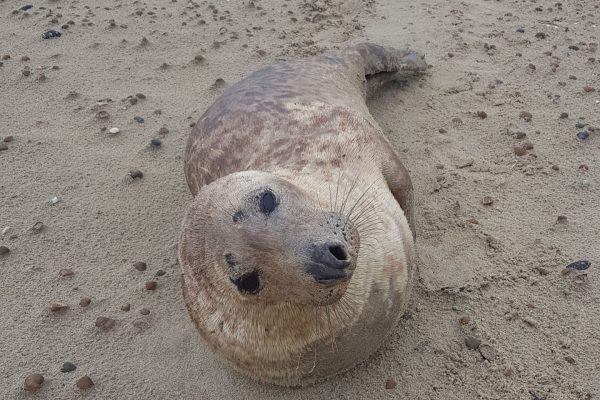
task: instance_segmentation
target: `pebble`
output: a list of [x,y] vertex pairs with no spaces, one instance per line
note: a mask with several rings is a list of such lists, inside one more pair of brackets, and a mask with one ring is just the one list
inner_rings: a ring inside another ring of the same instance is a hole
[[49,303],[49,307],[50,311],[55,312],[59,312],[64,310],[69,307],[68,306],[68,305],[64,303],[56,301],[52,301]]
[[24,385],[24,389],[27,391],[32,392],[38,390],[42,385],[44,381],[44,377],[40,374],[30,374],[25,378]]
[[0,151],[3,151],[8,150],[8,147],[6,143],[2,142],[0,142]]
[[60,370],[63,373],[67,373],[76,370],[76,366],[73,363],[69,362],[65,362],[62,366]]
[[166,271],[165,271],[161,269],[159,270],[155,273],[155,276],[159,277],[165,275],[166,273]]
[[165,135],[169,133],[169,131],[166,127],[162,127],[160,128],[158,133],[161,135]]
[[479,351],[483,358],[489,361],[493,361],[496,358],[497,354],[495,349],[491,346],[486,344],[483,344],[478,347]]
[[142,171],[138,170],[131,170],[130,172],[129,170],[129,175],[130,175],[132,179],[140,179],[144,176],[143,175]]
[[127,312],[130,311],[131,306],[128,303],[121,306],[121,311]]
[[133,119],[137,122],[141,124],[142,123],[144,123],[144,118],[143,118],[139,116],[135,116]]
[[57,38],[61,36],[62,34],[58,31],[52,30],[48,30],[50,31],[47,31],[42,34],[42,38],[45,39]]
[[564,360],[573,365],[577,364],[576,363],[576,361],[573,357],[569,356],[565,356]]
[[480,118],[483,119],[487,118],[487,113],[484,111],[479,111],[475,114]]
[[3,255],[9,254],[10,250],[7,246],[2,245],[1,247],[0,245],[0,256]]
[[576,137],[580,140],[586,140],[589,136],[589,132],[585,131],[581,131],[577,133]]
[[137,97],[139,99],[144,100],[142,99],[146,99],[146,95],[145,95],[142,93],[138,93],[134,96]]
[[106,317],[98,317],[95,322],[96,327],[100,328],[105,331],[109,330],[114,327],[115,322],[113,319]]
[[162,143],[160,139],[152,139],[150,142],[151,146],[156,147],[160,147]]
[[536,320],[528,317],[526,317],[522,319],[526,324],[534,328],[537,328],[539,324]]
[[153,281],[149,281],[145,283],[145,289],[151,291],[152,291],[156,290],[157,286],[157,282]]
[[87,307],[90,303],[91,305],[91,298],[87,297],[84,297],[80,299],[79,305],[82,307]]
[[3,142],[8,143],[13,141],[14,139],[15,138],[11,135],[7,135],[9,136],[4,137]]
[[59,276],[62,277],[69,277],[74,275],[74,271],[71,269],[61,269],[59,272]]
[[488,205],[492,205],[494,201],[492,197],[488,196],[485,196],[482,200],[482,204],[487,206]]
[[563,119],[564,119],[568,118],[569,114],[565,112],[563,112],[560,114],[560,118]]
[[575,129],[580,129],[584,128],[587,124],[579,122],[577,123],[576,123],[575,127],[577,128]]
[[40,221],[39,221],[35,223],[34,224],[31,229],[34,233],[39,233],[43,231],[45,227],[45,225]]
[[515,155],[519,156],[523,156],[526,155],[527,152],[525,148],[521,145],[515,145],[513,149]]
[[139,314],[146,315],[150,314],[150,310],[146,308],[141,308],[139,312],[141,313]]
[[31,74],[31,73],[30,69],[26,67],[26,68],[22,70],[22,75],[26,77],[30,76]]
[[556,222],[560,224],[566,224],[568,221],[567,217],[563,215],[561,215],[557,217],[557,221]]
[[559,170],[559,166],[557,165],[552,165],[552,166],[551,168],[556,171],[557,171]]
[[397,384],[395,380],[391,378],[390,378],[386,380],[385,387],[387,390],[391,390],[396,388]]
[[145,271],[147,267],[147,264],[144,262],[138,261],[134,263],[133,262],[133,266],[136,270],[141,271]]
[[91,388],[94,384],[90,377],[86,375],[77,380],[76,385],[79,389],[84,390]]
[[194,58],[194,62],[200,64],[204,62],[206,58],[201,55],[196,55]]
[[465,339],[465,343],[468,349],[474,350],[475,349],[479,348],[480,344],[481,346],[481,342],[479,339],[469,336],[468,335]]
[[588,86],[584,86],[583,89],[584,92],[588,93],[595,92],[596,89],[594,87]]
[[105,120],[110,118],[110,114],[106,111],[102,110],[96,113],[95,118],[99,120]]
[[566,266],[567,269],[569,269],[581,271],[586,270],[591,266],[591,262],[587,260],[581,260],[574,262]]
[[532,142],[528,141],[524,141],[522,144],[523,147],[527,150],[533,150],[534,146]]
[[109,133],[115,135],[113,134],[118,134],[120,132],[119,128],[114,127],[109,129]]
[[516,32],[521,33],[525,33],[525,29],[521,27],[520,27],[518,28],[517,28]]
[[583,171],[587,171],[589,170],[589,166],[586,164],[582,164],[578,167],[579,169],[579,170]]
[[465,325],[469,324],[471,319],[470,318],[469,316],[464,316],[459,319],[460,326],[461,325]]
[[531,121],[532,117],[532,115],[530,112],[526,111],[521,111],[519,115],[519,117],[527,122]]

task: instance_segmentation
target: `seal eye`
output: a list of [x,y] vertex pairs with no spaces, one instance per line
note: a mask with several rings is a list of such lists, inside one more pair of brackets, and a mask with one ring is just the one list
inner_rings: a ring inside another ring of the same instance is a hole
[[261,195],[260,200],[260,208],[263,213],[268,214],[272,213],[275,209],[277,205],[277,202],[274,194],[270,191],[266,191]]
[[234,280],[230,280],[236,285],[238,289],[241,293],[250,294],[255,294],[259,291],[260,287],[260,277],[259,272],[253,271],[238,278]]

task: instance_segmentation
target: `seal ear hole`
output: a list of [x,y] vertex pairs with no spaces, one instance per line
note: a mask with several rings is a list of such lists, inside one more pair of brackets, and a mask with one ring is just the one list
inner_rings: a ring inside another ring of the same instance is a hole
[[244,213],[241,211],[237,211],[232,217],[234,223],[237,223],[235,224],[242,222],[242,221],[245,217]]
[[264,214],[269,214],[273,212],[277,206],[277,200],[274,194],[270,190],[266,190],[268,191],[263,192],[260,196],[259,204],[261,212],[266,213]]
[[232,281],[236,286],[241,293],[248,294],[255,294],[259,292],[260,286],[260,275],[257,271],[253,271],[242,276]]

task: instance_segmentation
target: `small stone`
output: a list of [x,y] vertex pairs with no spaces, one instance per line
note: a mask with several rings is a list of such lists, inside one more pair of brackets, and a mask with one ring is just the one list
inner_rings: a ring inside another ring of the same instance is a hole
[[0,151],[3,151],[8,150],[8,145],[6,143],[2,142],[0,142]]
[[115,322],[113,319],[106,317],[98,317],[95,322],[96,327],[100,328],[105,331],[109,330],[114,327]]
[[523,320],[525,323],[533,328],[537,328],[539,324],[538,323],[536,320],[528,317],[523,318]]
[[10,249],[6,246],[2,245],[1,247],[0,245],[0,256],[8,254],[10,251]]
[[136,97],[130,97],[128,100],[131,105],[133,105],[137,104],[138,100],[138,98]]
[[447,131],[447,130],[443,128],[439,128],[438,132],[443,134],[448,132]]
[[65,362],[62,366],[60,370],[63,373],[67,373],[76,370],[76,366],[73,363],[69,362]]
[[584,92],[588,93],[595,92],[596,89],[594,87],[588,86],[584,86],[583,89]]
[[52,301],[49,303],[49,307],[50,311],[55,312],[59,312],[64,310],[69,307],[68,306],[68,305],[64,303],[56,301]]
[[391,378],[390,378],[386,380],[385,387],[387,390],[391,390],[396,388],[397,385],[395,380]]
[[39,221],[35,223],[34,224],[31,229],[33,233],[38,233],[42,232],[45,228],[45,225],[40,221]]
[[42,38],[45,39],[57,38],[63,35],[58,31],[52,30],[48,30],[50,31],[47,31],[42,34]]
[[530,122],[532,119],[532,115],[530,112],[526,111],[521,111],[519,115],[519,117],[527,122]]
[[577,168],[582,171],[587,171],[589,170],[589,166],[586,164],[582,164]]
[[109,129],[109,133],[113,135],[118,134],[120,131],[120,129],[115,127]]
[[30,69],[26,68],[22,70],[22,75],[26,77],[30,76],[31,74],[31,73]]
[[591,262],[587,260],[581,260],[574,262],[566,266],[567,269],[576,270],[581,271],[586,270],[591,266]]
[[33,392],[39,389],[42,385],[44,381],[44,377],[40,374],[30,374],[25,378],[24,385],[24,389],[29,392]]
[[469,336],[468,335],[465,339],[465,343],[468,349],[474,350],[475,349],[479,348],[481,342],[479,339]]
[[479,111],[475,114],[480,118],[483,119],[487,118],[487,113],[484,111]]
[[213,83],[213,88],[221,88],[225,86],[226,86],[226,84],[225,80],[221,78],[217,78],[215,81],[214,85]]
[[141,308],[139,312],[141,313],[139,314],[146,315],[150,314],[150,310],[146,308]]
[[22,62],[25,62],[30,61],[30,58],[27,56],[22,56],[21,59]]
[[99,120],[106,120],[110,118],[110,114],[106,111],[105,110],[101,110],[96,113],[95,118]]
[[577,139],[582,140],[582,141],[587,139],[589,136],[589,132],[585,131],[581,131],[576,134]]
[[526,155],[527,152],[525,148],[521,145],[515,145],[513,149],[515,155],[519,156],[523,156]]
[[480,222],[476,219],[474,218],[470,218],[466,221],[471,224],[478,225],[479,223]]
[[523,147],[527,150],[533,150],[534,146],[532,142],[528,141],[524,141],[522,144]]
[[516,29],[516,32],[521,33],[525,33],[525,29],[521,27],[520,27]]
[[82,307],[86,307],[90,305],[91,303],[91,298],[87,297],[84,297],[80,299],[79,305]]
[[542,32],[537,32],[539,33],[536,33],[535,37],[539,39],[545,39],[548,35],[546,33]]
[[146,96],[142,93],[137,93],[135,96],[139,99],[144,100],[142,99],[146,99]]
[[586,123],[578,122],[575,125],[576,129],[580,129],[584,128],[587,124]]
[[515,133],[515,134],[516,139],[520,139],[518,140],[525,138],[527,136],[525,132],[524,132],[519,131]]
[[12,142],[14,139],[15,138],[11,135],[7,135],[9,136],[4,137],[3,142],[8,143]]
[[557,221],[555,221],[559,224],[566,224],[568,221],[567,217],[563,215],[561,215],[557,217]]
[[552,166],[551,168],[556,171],[557,171],[559,170],[559,166],[557,165],[552,165]]
[[86,375],[77,380],[76,385],[79,389],[84,390],[86,390],[92,387],[94,384],[90,377]]
[[40,73],[38,77],[38,80],[42,82],[46,80],[47,78],[45,74],[44,73]]
[[155,276],[159,277],[165,275],[166,273],[166,271],[165,271],[161,269],[159,270],[155,273]]
[[461,325],[465,325],[469,324],[471,319],[470,318],[469,316],[464,316],[459,319],[460,326]]
[[200,64],[204,62],[206,58],[201,55],[196,55],[194,58],[194,62]]
[[143,118],[139,116],[135,116],[133,119],[137,122],[141,124],[142,123],[144,123],[144,119]]
[[573,357],[569,356],[565,356],[565,361],[566,361],[570,364],[575,365],[576,363],[575,359]]
[[130,311],[131,306],[128,303],[121,306],[121,311],[127,312]]
[[138,261],[133,264],[133,266],[134,268],[139,271],[145,271],[147,267],[147,264],[144,262]]
[[482,204],[487,206],[492,205],[494,201],[492,197],[488,196],[485,196],[482,200]]
[[156,147],[160,147],[162,143],[160,139],[158,139],[154,138],[156,139],[151,139],[150,144],[151,146]]
[[158,133],[161,135],[165,135],[169,133],[169,131],[166,127],[162,127],[160,128]]
[[59,272],[59,276],[62,277],[69,277],[74,275],[74,271],[71,269],[61,269]]
[[497,354],[495,349],[491,346],[486,344],[483,344],[479,346],[479,351],[483,358],[489,361],[493,361],[496,358]]
[[145,289],[149,291],[153,291],[156,290],[157,286],[157,282],[153,281],[149,281],[145,283]]
[[565,112],[562,112],[560,115],[561,120],[562,119],[565,119],[569,117],[569,114]]
[[162,114],[162,110],[158,109],[156,110],[155,111],[154,109],[153,114],[157,115],[161,115]]
[[138,170],[131,170],[129,173],[130,177],[133,179],[140,179],[144,176],[143,175],[142,171]]

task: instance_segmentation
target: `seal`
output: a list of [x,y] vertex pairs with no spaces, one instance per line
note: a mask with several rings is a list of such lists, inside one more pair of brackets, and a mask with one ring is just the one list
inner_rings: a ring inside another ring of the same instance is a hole
[[419,53],[370,44],[360,44],[331,54],[276,63],[256,72],[228,89],[202,116],[192,130],[185,152],[185,176],[194,198],[183,220],[179,249],[184,301],[197,329],[209,346],[233,367],[251,378],[286,386],[308,385],[345,370],[366,359],[382,344],[403,313],[409,297],[413,273],[414,237],[413,190],[409,174],[366,106],[365,98],[384,84],[406,73],[418,73],[427,67]]

